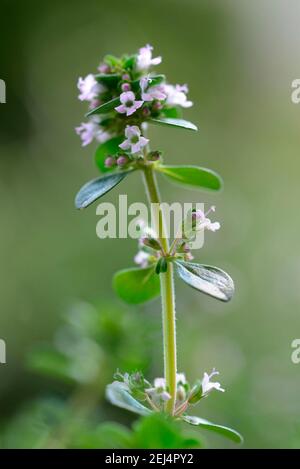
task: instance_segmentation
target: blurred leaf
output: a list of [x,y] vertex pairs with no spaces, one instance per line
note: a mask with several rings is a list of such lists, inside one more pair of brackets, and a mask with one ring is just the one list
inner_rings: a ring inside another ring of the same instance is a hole
[[176,261],[175,263],[179,277],[186,283],[196,289],[208,295],[225,302],[229,301],[232,297],[234,292],[234,283],[230,276],[224,271],[216,267],[186,262],[180,262]]
[[115,274],[113,280],[113,286],[120,297],[125,301],[132,304],[137,304],[146,302],[154,298],[160,294],[160,283],[158,275],[156,274],[153,266],[145,268],[137,268],[123,269]]
[[70,372],[71,361],[68,357],[56,350],[49,347],[40,347],[30,352],[27,358],[27,363],[30,368],[35,371],[50,376],[68,381],[75,381]]
[[109,86],[113,86],[117,84],[120,79],[121,78],[119,74],[96,74],[95,77],[96,80],[104,84],[106,84]]
[[134,424],[134,448],[149,449],[179,449],[200,447],[201,445],[199,440],[189,436],[185,436],[182,430],[182,426],[177,422],[163,414],[157,413],[153,413],[149,416],[141,419]]
[[116,97],[105,103],[93,109],[86,114],[86,118],[87,117],[97,114],[103,114],[107,113],[111,111],[120,104],[120,98],[118,97]]
[[194,131],[198,130],[197,126],[190,122],[182,119],[172,118],[168,118],[161,117],[159,118],[153,118],[149,119],[149,122],[154,124],[172,126],[178,127]]
[[105,165],[105,161],[109,154],[110,155],[114,155],[119,151],[120,151],[119,145],[124,139],[124,137],[115,137],[101,144],[100,144],[96,151],[95,156],[96,165],[97,165],[101,172],[106,173],[104,172],[109,172],[115,170],[115,168],[107,168]]
[[134,66],[136,61],[137,55],[135,54],[128,57],[124,60],[123,67],[126,69],[132,69]]
[[114,56],[110,54],[107,54],[104,58],[104,62],[110,66],[112,67],[116,67],[122,64],[120,58]]
[[211,422],[196,416],[182,416],[183,420],[191,425],[197,426],[205,429],[210,430],[223,436],[230,439],[236,443],[242,443],[243,441],[243,437],[236,431],[228,427],[221,425],[215,424]]
[[130,430],[123,425],[111,422],[105,422],[97,427],[88,429],[83,429],[72,439],[72,448],[87,449],[124,449],[132,447],[132,435]]
[[220,190],[222,186],[222,180],[220,176],[212,170],[195,166],[178,166],[162,165],[158,165],[155,169],[161,172],[166,176],[179,183],[192,186],[201,189]]
[[32,449],[44,447],[51,437],[54,428],[60,425],[66,417],[66,410],[63,402],[56,399],[42,399],[29,404],[27,403],[25,408],[22,408],[16,416],[12,418],[4,429],[2,436],[2,445],[7,449]]
[[110,403],[116,406],[144,416],[151,414],[152,411],[147,408],[140,403],[131,396],[128,391],[126,386],[120,382],[116,381],[106,387],[106,397]]
[[122,171],[111,174],[90,181],[83,186],[82,187],[77,194],[75,200],[75,205],[77,209],[82,209],[87,207],[95,201],[104,195],[112,189],[124,179],[131,171]]

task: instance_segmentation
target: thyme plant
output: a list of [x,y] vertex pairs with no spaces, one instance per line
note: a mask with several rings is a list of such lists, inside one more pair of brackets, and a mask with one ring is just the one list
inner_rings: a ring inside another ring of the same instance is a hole
[[181,118],[182,109],[191,107],[193,103],[187,98],[188,89],[186,85],[170,85],[165,76],[153,72],[152,68],[161,63],[161,57],[152,58],[152,46],[146,45],[135,54],[118,57],[107,55],[98,67],[98,72],[78,79],[79,99],[88,102],[87,120],[75,129],[85,146],[96,140],[99,144],[95,154],[95,160],[102,176],[85,184],[76,195],[75,204],[78,209],[86,208],[105,194],[127,177],[133,177],[133,173],[139,172],[143,178],[149,205],[156,204],[159,208],[154,228],[140,224],[139,251],[135,258],[138,267],[122,270],[115,274],[113,282],[115,290],[123,300],[133,304],[142,303],[160,295],[162,307],[164,365],[164,377],[150,382],[140,372],[126,373],[116,372],[113,383],[108,385],[106,394],[109,401],[118,406],[142,415],[148,415],[154,412],[166,413],[172,418],[220,433],[239,443],[242,436],[234,430],[188,414],[189,408],[208,396],[213,390],[224,391],[219,382],[213,381],[218,372],[205,373],[202,379],[191,385],[183,373],[177,373],[174,272],[188,285],[221,301],[230,301],[234,291],[234,284],[229,275],[219,268],[192,262],[191,244],[199,231],[216,231],[220,226],[218,222],[212,222],[202,210],[193,210],[190,217],[191,221],[172,242],[168,239],[157,181],[156,174],[161,173],[171,180],[200,189],[218,191],[222,185],[221,177],[209,169],[188,165],[173,166],[163,163],[160,149],[150,149],[150,141],[147,134],[148,126],[154,124],[192,131],[198,130],[194,124]]

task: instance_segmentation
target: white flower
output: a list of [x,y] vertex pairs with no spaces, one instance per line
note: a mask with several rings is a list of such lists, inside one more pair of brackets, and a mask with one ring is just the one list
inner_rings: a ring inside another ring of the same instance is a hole
[[102,144],[113,136],[108,132],[103,130],[99,127],[99,122],[96,120],[92,120],[90,121],[85,123],[81,123],[80,126],[76,127],[75,130],[76,132],[80,137],[82,141],[82,146],[85,146],[89,144],[95,139]]
[[163,85],[158,85],[150,87],[149,86],[151,82],[151,78],[147,76],[143,77],[142,77],[140,81],[141,95],[143,101],[153,101],[154,99],[158,100],[162,100],[166,99],[166,92],[165,94]]
[[78,96],[78,98],[82,101],[86,100],[90,101],[96,98],[99,94],[105,90],[104,86],[97,82],[93,74],[89,74],[83,79],[81,76],[78,80],[77,86],[80,92]]
[[188,93],[188,89],[187,85],[178,85],[178,84],[174,86],[169,84],[165,84],[164,86],[163,84],[164,90],[167,96],[166,99],[166,104],[170,106],[180,106],[184,108],[188,108],[192,106],[193,102],[192,101],[188,101],[187,98],[186,94]]
[[147,45],[139,49],[139,52],[137,58],[136,67],[138,71],[142,71],[146,70],[152,65],[156,65],[160,64],[162,60],[161,57],[152,58],[152,52],[153,48],[151,45],[147,44]]
[[[166,383],[165,378],[155,378],[154,383],[154,387],[157,388],[164,388],[166,387]],[[180,384],[185,384],[186,382],[186,378],[184,373],[177,373],[176,376],[176,382],[177,386],[180,382]]]
[[124,150],[130,150],[132,154],[138,153],[141,152],[142,148],[146,146],[148,144],[149,140],[142,136],[141,135],[141,131],[138,126],[126,126],[125,132],[126,140],[118,146]]
[[118,106],[114,108],[117,112],[126,114],[128,116],[132,115],[133,113],[143,105],[143,101],[141,100],[137,100],[135,99],[135,95],[132,91],[129,91],[121,93],[120,97],[121,105]]
[[214,376],[220,374],[214,368],[209,376],[205,371],[202,381],[202,394],[203,396],[208,394],[212,389],[215,389],[222,392],[226,392],[225,391],[221,386],[219,382],[211,382],[210,379]]
[[140,250],[135,256],[134,258],[134,262],[142,268],[148,267],[150,254],[144,251]]

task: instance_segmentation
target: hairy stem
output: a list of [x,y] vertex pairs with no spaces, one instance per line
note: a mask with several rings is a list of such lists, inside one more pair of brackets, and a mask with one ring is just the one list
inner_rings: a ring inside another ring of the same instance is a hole
[[[173,416],[175,407],[176,395],[176,377],[177,367],[176,344],[175,304],[175,297],[173,277],[173,264],[169,261],[167,272],[160,274],[160,278],[162,305],[163,339],[164,355],[164,373],[167,387],[171,396],[166,405],[166,411]],[[151,166],[146,166],[143,168],[145,185],[150,204],[158,204],[158,217],[154,217],[155,221],[155,229],[164,252],[169,253],[169,242],[167,237],[163,215],[160,205],[160,197],[154,172]]]

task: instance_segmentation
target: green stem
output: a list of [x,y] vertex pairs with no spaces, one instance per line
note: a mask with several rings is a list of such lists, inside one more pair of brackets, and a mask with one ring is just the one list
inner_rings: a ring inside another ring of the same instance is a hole
[[[169,261],[167,272],[160,274],[160,278],[162,305],[163,337],[164,355],[164,373],[167,387],[171,396],[166,405],[166,410],[169,414],[174,415],[176,396],[176,377],[177,367],[176,344],[175,304],[175,296],[173,278],[173,264]],[[167,253],[169,252],[169,243],[163,218],[163,214],[160,205],[160,198],[156,178],[153,170],[151,166],[144,166],[143,170],[144,174],[144,179],[148,197],[150,204],[158,204],[158,219],[155,220],[155,229],[164,251]]]

